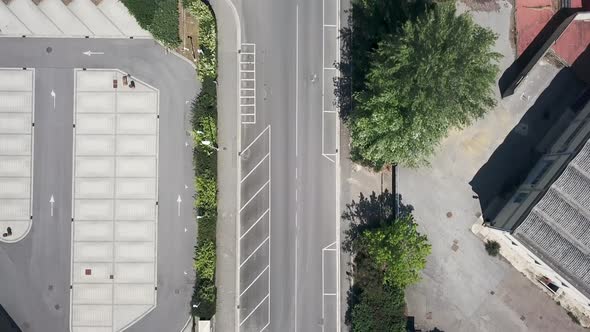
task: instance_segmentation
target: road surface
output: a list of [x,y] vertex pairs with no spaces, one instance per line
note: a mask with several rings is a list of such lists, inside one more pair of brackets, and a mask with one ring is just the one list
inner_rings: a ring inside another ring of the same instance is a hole
[[[339,192],[338,115],[334,106],[333,78],[336,74],[334,64],[340,54],[338,38],[340,7],[337,0],[309,0],[291,1],[263,0],[255,2],[234,0],[233,4],[239,17],[239,38],[234,50],[240,52],[231,60],[231,44],[221,46],[220,93],[222,119],[231,109],[232,92],[241,96],[234,105],[240,131],[236,152],[239,158],[236,164],[239,178],[235,181],[239,194],[236,204],[235,256],[236,286],[233,294],[224,283],[221,301],[225,307],[232,305],[228,297],[235,296],[236,311],[233,315],[222,308],[217,315],[218,328],[223,330],[252,331],[339,331],[340,298],[339,281]],[[218,14],[231,19],[231,8],[217,0],[214,7],[225,7]],[[220,124],[221,135],[225,137],[231,150],[231,132],[223,132]],[[220,197],[227,197],[222,187]],[[223,282],[230,282],[231,278],[223,278]]]

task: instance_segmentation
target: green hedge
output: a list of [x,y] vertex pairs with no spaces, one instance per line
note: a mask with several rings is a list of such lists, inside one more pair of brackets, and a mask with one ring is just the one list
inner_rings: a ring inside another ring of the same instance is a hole
[[198,55],[197,67],[198,75],[201,81],[204,81],[209,78],[215,79],[217,67],[217,47],[216,22],[214,14],[209,5],[203,1],[193,0],[188,5],[190,13],[198,19],[199,37],[199,49],[203,52]]
[[[215,274],[216,260],[216,245],[217,199],[217,154],[215,148],[200,143],[204,140],[210,141],[213,146],[217,147],[217,116],[216,55],[216,27],[210,7],[199,0],[192,0],[188,7],[199,23],[199,49],[212,49],[213,60],[201,56],[197,64],[200,79],[202,83],[201,92],[192,105],[192,133],[194,140],[195,187],[196,193],[195,207],[198,217],[197,222],[198,226],[197,243],[195,250],[195,262],[196,280],[192,303],[192,313],[202,319],[209,319],[215,314],[216,300]],[[205,61],[209,61],[207,65],[207,70],[202,70]],[[202,45],[212,42],[214,44]]]
[[148,31],[158,40],[170,47],[177,47],[181,42],[179,34],[179,23],[178,0],[121,0],[125,5],[133,16],[135,17],[142,28]]

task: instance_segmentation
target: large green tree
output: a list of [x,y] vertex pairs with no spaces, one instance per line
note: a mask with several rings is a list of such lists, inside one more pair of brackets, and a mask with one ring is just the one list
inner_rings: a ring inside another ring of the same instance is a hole
[[359,295],[359,301],[352,307],[351,314],[351,332],[406,332],[406,318],[404,314],[405,307],[404,290],[398,287],[393,287],[385,285],[376,285],[372,288],[366,289]]
[[417,18],[406,22],[399,33],[390,34],[379,42],[370,59],[370,66],[363,89],[354,93],[354,110],[348,120],[352,138],[351,153],[354,160],[377,169],[387,164],[398,164],[409,167],[416,167],[427,164],[437,145],[452,128],[462,128],[483,115],[489,109],[495,105],[493,86],[499,69],[496,63],[500,55],[492,50],[496,37],[491,31],[476,25],[468,14],[456,15],[454,3],[438,4]]
[[430,253],[431,247],[427,240],[426,236],[419,233],[417,229],[417,225],[411,215],[407,215],[399,218],[388,224],[378,228],[365,230],[357,241],[353,245],[353,251],[368,257],[377,270],[382,274],[383,283],[404,289],[403,288],[420,280],[420,272],[425,266],[427,257]]

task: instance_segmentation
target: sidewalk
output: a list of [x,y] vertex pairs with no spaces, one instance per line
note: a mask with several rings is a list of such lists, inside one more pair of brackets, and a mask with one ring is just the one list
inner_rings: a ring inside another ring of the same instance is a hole
[[239,36],[236,32],[236,20],[229,0],[211,0],[210,2],[216,16],[218,32],[218,106],[218,143],[221,149],[218,155],[218,209],[217,232],[217,263],[216,270],[217,304],[214,330],[226,332],[235,331],[237,327],[236,320],[236,281],[236,239],[237,217],[237,197],[238,187],[237,178],[238,166],[239,136],[237,92],[238,91],[237,48]]
[[[386,190],[392,193],[392,174],[389,170],[378,173],[371,171],[356,164],[350,160],[350,139],[349,132],[346,126],[341,126],[340,135],[340,142],[341,188],[340,198],[341,202],[341,212],[346,211],[347,207],[353,200],[358,202],[360,193],[367,196],[374,192],[378,195]],[[348,306],[348,291],[352,285],[352,281],[349,275],[351,258],[349,252],[341,251],[340,260],[340,279],[341,288],[340,292],[341,300],[341,315],[340,320],[342,332],[346,332],[350,330],[345,323],[345,317]],[[345,240],[345,232],[349,229],[349,225],[343,222],[341,225],[341,240]]]

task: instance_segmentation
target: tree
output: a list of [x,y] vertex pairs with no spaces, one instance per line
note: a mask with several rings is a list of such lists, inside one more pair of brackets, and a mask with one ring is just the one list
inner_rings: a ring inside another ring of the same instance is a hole
[[495,105],[493,88],[498,70],[496,62],[501,56],[492,50],[496,37],[491,31],[476,25],[468,14],[456,15],[454,4],[439,4],[414,20],[406,21],[399,34],[390,34],[380,41],[371,58],[371,63],[363,90],[354,93],[355,107],[348,122],[351,133],[351,153],[353,160],[380,170],[386,164],[398,164],[409,167],[416,167],[427,164],[437,145],[451,129],[467,126],[475,119],[482,117],[486,111]]
[[375,285],[375,287],[370,289],[366,289],[361,293],[359,302],[352,307],[351,332],[406,332],[406,318],[404,314],[405,304],[404,293],[403,289],[398,288],[385,285]]
[[420,280],[420,272],[425,266],[427,257],[430,253],[431,247],[425,235],[421,235],[417,230],[417,225],[411,215],[406,215],[380,228],[365,230],[358,241],[353,244],[353,251],[360,253],[371,260],[377,269],[383,273],[383,283],[395,287],[403,288]]

